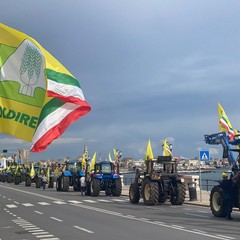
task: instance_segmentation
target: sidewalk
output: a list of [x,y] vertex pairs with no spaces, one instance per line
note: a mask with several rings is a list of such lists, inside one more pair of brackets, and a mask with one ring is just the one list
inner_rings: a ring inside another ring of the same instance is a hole
[[[187,190],[186,193],[185,204],[189,204],[202,206],[209,207],[210,205],[210,192],[208,191],[203,190],[201,191],[197,191],[197,199],[195,200],[190,200],[189,196],[189,192]],[[129,186],[123,186],[122,189],[122,195],[125,196],[129,196]]]

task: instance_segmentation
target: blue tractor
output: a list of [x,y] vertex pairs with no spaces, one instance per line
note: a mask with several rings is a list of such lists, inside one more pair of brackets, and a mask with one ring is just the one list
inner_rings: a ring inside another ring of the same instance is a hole
[[[225,132],[221,132],[219,133],[208,135],[204,135],[206,143],[212,145],[217,145],[221,144],[223,148],[223,158],[226,158],[232,168],[232,171],[236,173],[239,172],[240,160],[240,147],[239,149],[240,143],[240,135],[235,135],[234,139],[229,141],[229,137]],[[223,201],[223,196],[221,191],[220,190],[220,185],[218,184],[212,188],[210,196],[210,207],[213,215],[217,217],[226,217],[225,208],[224,210]],[[240,210],[240,183],[238,180],[235,184],[234,189],[234,207],[239,208]],[[233,152],[237,152],[237,156],[235,158]],[[218,181],[219,183],[222,181]],[[231,148],[234,147],[236,148]]]
[[87,188],[86,191],[86,195],[93,196],[99,196],[100,192],[100,191],[104,191],[107,196],[111,195],[116,196],[120,196],[122,191],[122,184],[121,180],[120,175],[116,173],[115,168],[113,163],[108,161],[102,161],[97,163],[96,163],[94,167],[94,172],[89,175],[86,179],[86,184]]
[[72,161],[67,161],[66,164],[65,168],[60,176],[57,177],[56,184],[56,190],[59,191],[65,191],[65,192],[69,191],[69,186],[73,187],[73,190],[76,191],[80,191],[81,188],[80,183],[80,178],[86,175],[84,170],[83,172],[82,165],[80,162]]

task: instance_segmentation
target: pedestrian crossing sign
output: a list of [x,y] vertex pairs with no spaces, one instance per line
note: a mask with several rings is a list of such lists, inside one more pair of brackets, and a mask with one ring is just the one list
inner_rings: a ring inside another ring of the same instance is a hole
[[202,161],[209,162],[210,160],[210,152],[208,151],[200,151],[199,153],[199,157],[200,161]]

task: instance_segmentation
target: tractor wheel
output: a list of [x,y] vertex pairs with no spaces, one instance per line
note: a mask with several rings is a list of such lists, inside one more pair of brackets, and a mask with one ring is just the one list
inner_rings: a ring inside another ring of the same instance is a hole
[[161,182],[159,185],[159,196],[158,203],[162,204],[166,202],[167,198],[167,196],[164,190],[164,188]]
[[26,176],[25,185],[26,186],[28,187],[31,186],[31,177],[30,176]]
[[13,178],[11,174],[8,174],[7,177],[7,183],[12,183],[13,182]]
[[216,186],[214,186],[210,194],[210,208],[212,212],[213,215],[217,217],[226,217],[226,214],[223,205],[223,196],[220,190],[220,186],[218,185]]
[[48,184],[48,188],[53,188],[54,186],[54,178],[52,177],[51,176]]
[[100,185],[100,180],[93,178],[91,182],[91,190],[92,194],[90,195],[95,196],[99,196],[101,188]]
[[105,191],[106,196],[110,196],[112,193],[112,192],[111,188],[106,188]]
[[120,196],[122,191],[122,183],[120,178],[117,179],[116,178],[114,183],[115,186],[113,190],[112,189],[113,196]]
[[143,200],[145,205],[156,205],[158,203],[159,197],[159,190],[158,183],[156,182],[151,182],[151,180],[147,179],[145,179],[143,183]]
[[36,178],[35,180],[36,184],[36,188],[41,188],[41,185],[42,181],[41,183],[41,178],[37,177]]
[[92,182],[88,181],[86,183],[86,194],[85,192],[86,196],[91,196],[91,183]]
[[62,191],[67,192],[69,189],[69,177],[63,176],[61,178],[61,187]]
[[61,178],[63,177],[58,177],[56,181],[56,189],[57,191],[61,191],[62,190],[61,187]]
[[3,174],[2,181],[2,182],[6,182],[6,178],[8,178],[4,175]]
[[140,193],[138,184],[134,183],[130,185],[129,192],[129,197],[130,201],[132,204],[136,204],[139,203],[140,197]]
[[19,185],[21,181],[21,177],[19,176],[15,176],[14,180],[14,184],[17,185]]
[[178,185],[174,186],[173,191],[171,194],[171,196],[170,201],[172,205],[182,205],[184,203],[185,199],[186,192],[185,185],[182,183],[178,183],[176,184]]

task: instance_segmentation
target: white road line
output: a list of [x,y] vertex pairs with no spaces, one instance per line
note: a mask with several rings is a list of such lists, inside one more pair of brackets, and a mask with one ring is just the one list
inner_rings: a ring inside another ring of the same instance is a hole
[[15,201],[14,202],[14,203],[19,204],[21,204],[19,202]]
[[108,203],[112,202],[112,201],[101,199],[97,200],[100,202],[104,202]]
[[78,204],[82,203],[82,202],[74,200],[68,200],[68,202],[76,204]]
[[90,233],[94,233],[94,232],[85,228],[80,227],[78,226],[74,226],[74,228],[76,228],[85,232]]
[[42,215],[44,213],[37,211],[33,211],[36,213]]
[[35,206],[33,204],[29,203],[22,203],[23,206],[28,207]]
[[38,238],[43,238],[44,237],[45,238],[54,237],[54,235],[50,234],[48,235],[44,235],[34,236]]
[[44,202],[38,202],[39,205],[47,206],[48,205],[52,205],[50,203]]
[[98,201],[92,200],[82,200],[85,202],[92,203],[96,203]]
[[17,208],[17,206],[13,204],[8,204],[10,205],[6,205],[6,207],[11,208]]
[[49,217],[52,219],[57,221],[62,222],[63,220],[53,217]]
[[202,233],[206,233],[208,232],[200,230],[198,229],[192,229],[193,231]]
[[223,235],[217,235],[217,236],[229,239],[237,239],[235,238]]
[[112,201],[119,202],[125,202],[129,200],[116,199],[111,199]]
[[10,201],[12,201],[12,199],[10,198],[7,199]]
[[34,232],[30,234],[36,235],[49,234],[49,232],[43,232],[45,231],[41,232]]
[[[40,228],[38,227],[33,227],[32,228],[28,228],[24,229],[28,231],[29,230],[31,230],[31,231],[34,230],[40,230]],[[29,231],[29,232],[30,232],[30,231]]]
[[45,238],[40,240],[61,240],[58,238],[53,237],[55,238]]
[[52,201],[55,203],[60,205],[63,204],[68,204],[66,202],[60,201]]
[[45,230],[40,229],[36,229],[34,230],[30,230],[29,233],[38,232],[43,232]]

